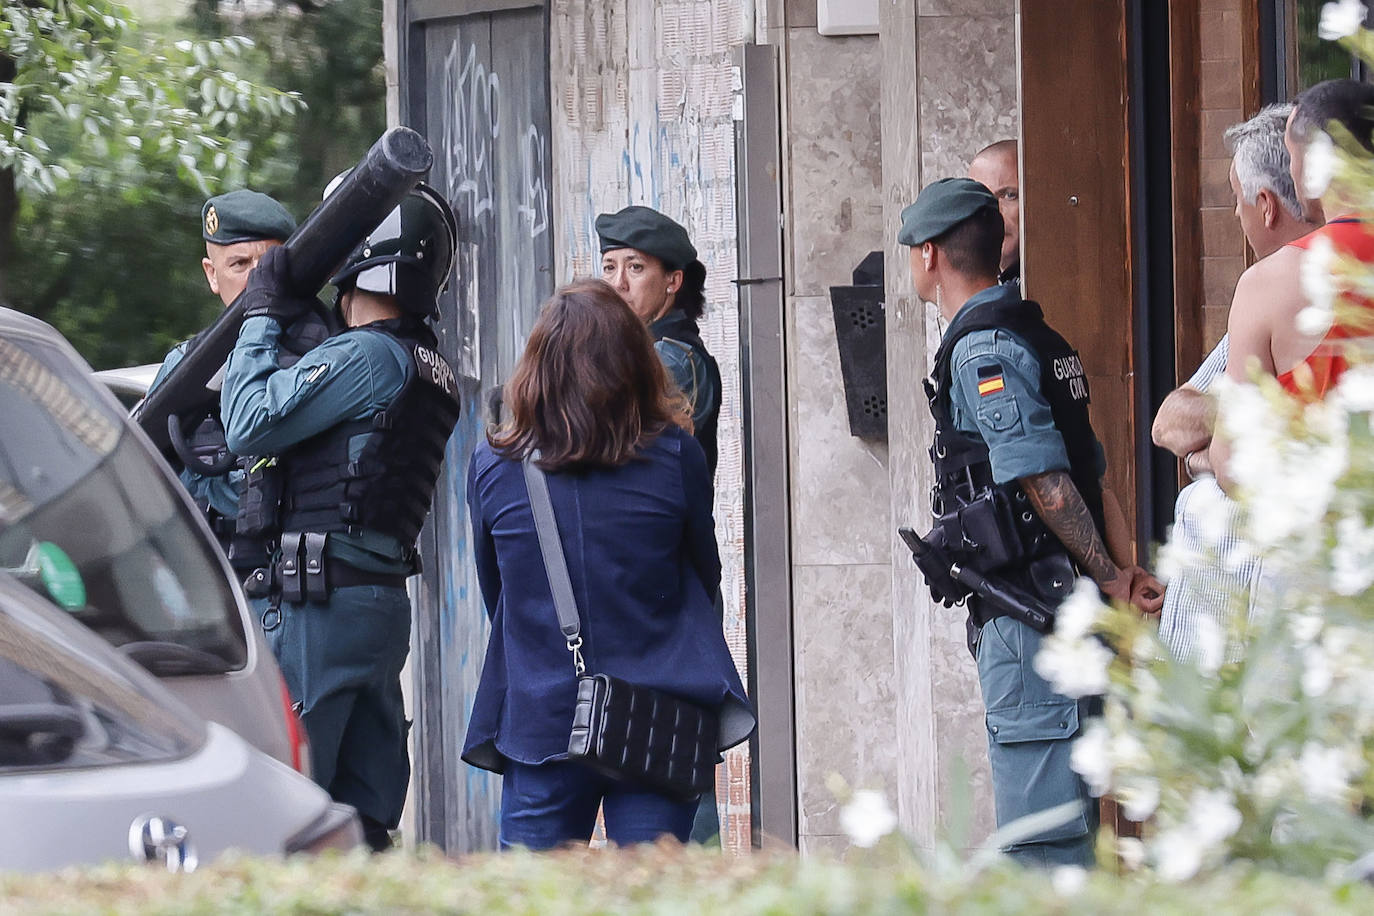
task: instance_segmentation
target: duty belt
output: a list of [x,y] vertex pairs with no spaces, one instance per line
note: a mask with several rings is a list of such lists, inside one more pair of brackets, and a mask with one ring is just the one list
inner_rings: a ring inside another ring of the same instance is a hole
[[267,567],[255,569],[244,583],[245,592],[251,597],[264,597],[276,593],[287,603],[326,602],[333,589],[356,586],[374,586],[404,588],[407,575],[402,573],[383,573],[363,570],[325,554],[329,534],[320,532],[288,532],[281,535],[281,558]]

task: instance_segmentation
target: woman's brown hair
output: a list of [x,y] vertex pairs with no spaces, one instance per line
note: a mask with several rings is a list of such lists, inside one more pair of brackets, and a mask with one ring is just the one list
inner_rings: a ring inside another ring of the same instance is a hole
[[557,290],[545,304],[532,329],[523,354],[502,393],[510,419],[487,437],[501,455],[518,459],[535,447],[542,453],[539,465],[547,471],[578,465],[617,466],[627,463],[635,454],[672,424],[691,431],[690,404],[670,383],[647,328],[611,286],[596,278],[575,281]]

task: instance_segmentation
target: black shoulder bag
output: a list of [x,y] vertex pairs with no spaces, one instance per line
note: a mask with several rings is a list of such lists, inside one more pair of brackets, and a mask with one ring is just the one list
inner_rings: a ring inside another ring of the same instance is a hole
[[544,472],[536,466],[537,452],[522,461],[536,528],[558,619],[578,677],[577,698],[569,740],[568,757],[614,779],[631,782],[686,802],[704,793],[714,785],[715,766],[719,759],[718,744],[719,721],[716,713],[659,690],[638,686],[606,674],[587,674],[581,650],[580,620]]

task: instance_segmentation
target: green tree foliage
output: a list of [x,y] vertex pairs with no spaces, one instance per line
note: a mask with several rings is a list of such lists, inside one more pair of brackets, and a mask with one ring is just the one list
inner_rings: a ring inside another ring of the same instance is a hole
[[[167,78],[195,104],[178,106],[194,113],[184,121],[188,147],[153,145],[148,137],[123,144],[141,155],[132,156],[117,142],[86,145],[61,162],[50,191],[22,193],[9,298],[14,306],[54,322],[96,368],[156,361],[174,344],[210,323],[221,304],[208,290],[199,263],[204,254],[199,217],[204,197],[246,185],[276,196],[300,219],[314,207],[328,178],[355,162],[385,128],[381,35],[381,0],[336,0],[323,5],[280,3],[256,17],[225,17],[214,0],[194,0],[187,21],[136,33],[122,10],[123,42],[157,50],[124,75],[140,83]],[[249,90],[248,101],[206,109],[204,76],[183,76],[158,62],[155,55],[184,54],[205,67],[220,65],[215,102],[230,101],[218,88],[289,87],[298,91]],[[75,127],[54,115],[34,118],[29,134],[40,136],[51,149],[65,151]],[[82,0],[64,6],[114,8],[96,0]],[[197,147],[195,137],[212,140],[215,146]],[[193,153],[189,166],[180,154]]]

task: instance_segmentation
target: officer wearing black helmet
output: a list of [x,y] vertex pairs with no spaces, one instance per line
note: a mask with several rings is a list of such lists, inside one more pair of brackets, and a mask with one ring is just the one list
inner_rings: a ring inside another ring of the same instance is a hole
[[[234,536],[245,472],[237,455],[228,450],[218,402],[197,413],[179,416],[172,437],[172,447],[181,463],[180,479],[196,501],[235,568],[245,574],[263,563],[259,542]],[[243,290],[250,272],[265,252],[282,244],[296,228],[295,220],[277,200],[257,191],[242,189],[209,198],[201,209],[201,227],[206,251],[201,263],[210,289],[228,307]],[[338,321],[317,302],[286,326],[278,351],[278,365],[290,367],[300,356],[340,330]],[[149,390],[157,388],[197,340],[192,337],[169,352]]]
[[288,370],[276,363],[282,327],[310,303],[290,285],[286,248],[267,251],[242,294],[245,319],[227,365],[221,404],[230,449],[254,457],[238,529],[258,532],[275,542],[274,561],[250,576],[248,588],[309,736],[315,778],[334,798],[358,809],[369,845],[378,850],[391,846],[389,833],[398,823],[410,773],[400,675],[409,647],[411,610],[404,582],[419,569],[415,542],[427,513],[460,405],[453,374],[424,319],[436,315],[438,294],[447,283],[455,252],[457,224],[443,196],[421,184],[354,250],[334,278],[337,310],[347,329],[306,354]]

